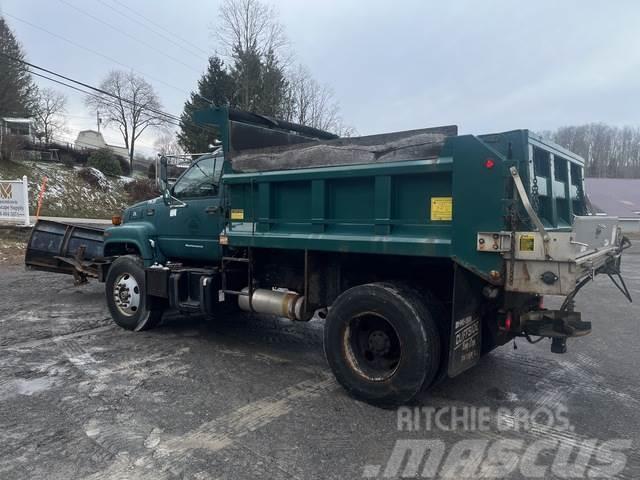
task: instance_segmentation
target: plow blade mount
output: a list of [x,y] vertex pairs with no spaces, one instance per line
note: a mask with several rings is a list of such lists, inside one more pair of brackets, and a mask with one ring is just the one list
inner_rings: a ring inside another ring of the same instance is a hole
[[34,227],[28,242],[25,258],[25,265],[29,268],[37,270],[74,275],[77,283],[82,283],[88,277],[100,277],[101,265],[105,264],[103,257],[103,228],[96,226],[80,225],[44,220],[39,220]]

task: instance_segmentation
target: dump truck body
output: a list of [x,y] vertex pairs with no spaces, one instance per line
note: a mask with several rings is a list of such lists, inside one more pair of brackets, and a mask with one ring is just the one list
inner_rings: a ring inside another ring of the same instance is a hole
[[[583,190],[583,160],[572,154],[523,130],[476,137],[471,135],[446,137],[437,157],[403,161],[225,174],[223,179],[229,198],[230,220],[222,236],[229,246],[309,250],[449,258],[491,283],[505,286],[507,290],[543,294],[569,294],[584,274],[580,258],[589,255],[604,259],[616,248],[616,219],[586,217],[586,205]],[[511,167],[521,172],[527,196],[532,192],[536,178],[539,218],[547,235],[553,236],[545,253],[545,241],[516,196]],[[571,231],[575,217],[578,230]],[[540,276],[550,271],[544,282]],[[272,163],[266,155],[263,163]]]
[[[329,364],[341,384],[355,396],[377,404],[404,402],[445,376],[454,376],[476,364],[481,355],[517,336],[552,338],[552,351],[565,352],[567,339],[589,333],[592,325],[573,309],[576,292],[598,273],[619,278],[622,291],[629,296],[619,275],[621,253],[628,242],[620,236],[616,218],[589,217],[583,183],[584,162],[577,156],[524,130],[485,135],[457,135],[457,128],[449,126],[354,138],[338,138],[326,132],[222,107],[196,113],[197,121],[217,126],[223,146],[198,160],[171,186],[165,185],[162,197],[134,205],[123,212],[122,224],[105,230],[100,252],[95,249],[96,231],[82,232],[44,223],[36,224],[25,262],[31,267],[76,274],[77,282],[93,275],[106,282],[107,302],[116,324],[135,331],[155,326],[166,309],[217,316],[232,307],[305,321],[315,316],[325,319],[325,350]],[[545,310],[541,301],[544,294],[565,295],[565,301],[559,310]],[[85,238],[87,245],[71,246],[73,236]],[[42,243],[44,237],[64,240]],[[166,180],[166,165],[163,161],[162,178]]]

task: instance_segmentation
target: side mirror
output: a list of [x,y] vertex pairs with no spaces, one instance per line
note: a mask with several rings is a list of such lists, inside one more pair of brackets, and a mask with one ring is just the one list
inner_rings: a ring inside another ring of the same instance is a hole
[[159,176],[162,183],[162,187],[165,189],[168,183],[167,180],[168,175],[167,170],[168,172],[168,161],[166,157],[162,156],[160,159],[160,176]]
[[160,159],[160,173],[159,177],[160,181],[160,187],[162,191],[162,195],[164,203],[168,206],[171,205],[171,194],[169,185],[168,180],[168,166],[168,162],[166,157],[162,156]]

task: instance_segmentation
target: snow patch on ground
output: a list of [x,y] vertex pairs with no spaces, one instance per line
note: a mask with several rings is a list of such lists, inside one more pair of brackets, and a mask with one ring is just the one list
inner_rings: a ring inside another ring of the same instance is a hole
[[[30,211],[32,215],[36,214],[39,195],[43,182],[44,177],[48,177],[42,201],[41,216],[83,217],[88,218],[109,218],[113,215],[117,214],[130,203],[128,196],[124,190],[124,186],[134,178],[124,176],[108,177],[95,168],[88,167],[92,174],[97,180],[97,186],[90,185],[80,177],[81,167],[68,168],[60,164],[39,162],[23,162],[19,164],[20,170],[24,170],[28,178],[30,203]],[[9,177],[14,178],[15,174],[4,174],[0,164],[0,178]]]

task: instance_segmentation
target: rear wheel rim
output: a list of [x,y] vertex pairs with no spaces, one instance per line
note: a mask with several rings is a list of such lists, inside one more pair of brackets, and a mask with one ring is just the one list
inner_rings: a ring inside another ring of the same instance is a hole
[[387,380],[395,374],[399,366],[402,356],[402,345],[395,329],[385,317],[377,313],[367,312],[351,318],[343,332],[343,345],[347,361],[350,367],[366,380],[378,382]]
[[114,303],[119,312],[123,315],[129,317],[133,316],[139,311],[141,298],[140,291],[140,286],[132,274],[128,273],[123,273],[117,277],[114,283],[113,294]]

